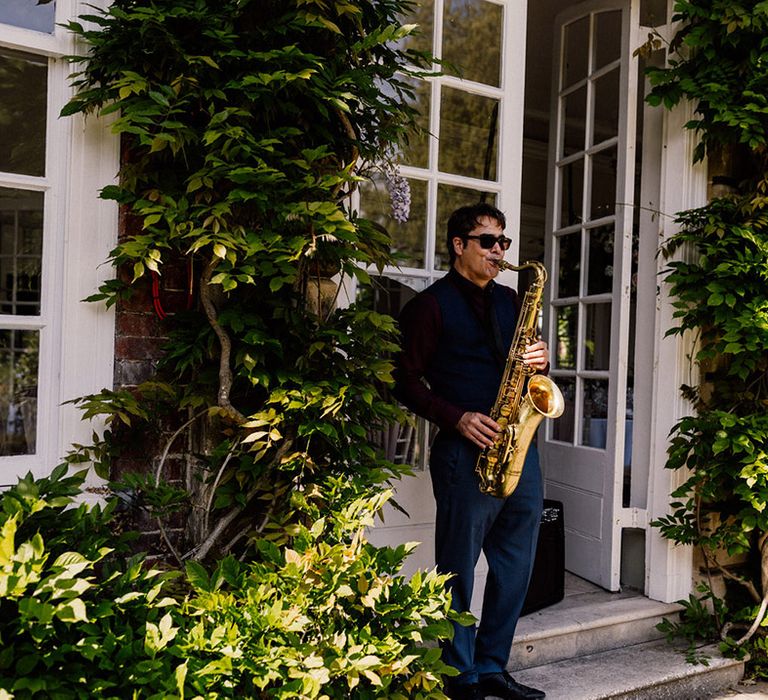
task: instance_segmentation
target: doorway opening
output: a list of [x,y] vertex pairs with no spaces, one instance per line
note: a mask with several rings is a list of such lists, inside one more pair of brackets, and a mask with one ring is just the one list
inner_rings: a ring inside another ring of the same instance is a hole
[[661,159],[661,116],[644,106],[646,62],[662,60],[664,56],[635,54],[650,28],[667,23],[667,1],[592,0],[576,3],[565,0],[537,0],[528,3],[527,42],[521,200],[520,260],[542,260],[551,273],[544,314],[544,325],[552,356],[552,376],[563,392],[567,404],[563,416],[538,432],[548,497],[564,502],[566,529],[566,569],[611,591],[623,586],[644,591],[647,578],[645,557],[650,453],[651,365],[656,284],[654,263],[658,236],[659,171]]

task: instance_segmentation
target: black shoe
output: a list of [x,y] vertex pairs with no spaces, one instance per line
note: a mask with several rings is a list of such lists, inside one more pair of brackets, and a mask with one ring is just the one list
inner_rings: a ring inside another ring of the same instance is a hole
[[546,697],[543,691],[518,683],[506,670],[500,673],[490,674],[481,676],[479,686],[483,697],[488,696],[493,696],[507,700],[538,700]]
[[482,693],[478,684],[455,684],[447,683],[444,691],[448,698],[452,700],[484,700],[485,696]]

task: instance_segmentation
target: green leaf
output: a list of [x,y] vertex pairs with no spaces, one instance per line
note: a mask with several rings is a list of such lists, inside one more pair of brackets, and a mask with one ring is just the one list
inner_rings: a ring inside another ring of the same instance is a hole
[[87,622],[88,620],[85,603],[79,598],[74,598],[58,605],[55,611],[55,616],[63,622],[75,623],[76,622]]
[[185,563],[187,579],[192,586],[202,591],[206,591],[210,590],[210,582],[208,574],[205,568],[198,561],[190,560]]

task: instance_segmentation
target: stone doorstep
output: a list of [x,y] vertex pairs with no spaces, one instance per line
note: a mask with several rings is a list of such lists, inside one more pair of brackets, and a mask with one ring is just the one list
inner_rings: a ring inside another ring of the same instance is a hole
[[517,671],[513,675],[519,682],[544,690],[550,700],[702,700],[719,694],[723,689],[735,686],[743,676],[744,662],[723,658],[715,645],[700,650],[710,657],[708,666],[688,664],[681,652],[663,641],[655,641],[606,651]]
[[681,606],[675,604],[658,603],[639,595],[613,594],[602,592],[598,594],[568,596],[560,603],[523,617],[519,621],[508,669],[515,670],[531,667],[659,639],[663,636],[655,626],[665,618],[676,618]]

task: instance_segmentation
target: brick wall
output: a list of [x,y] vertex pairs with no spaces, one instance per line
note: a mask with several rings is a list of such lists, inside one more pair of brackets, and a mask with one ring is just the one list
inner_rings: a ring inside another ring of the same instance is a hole
[[[156,309],[152,280],[148,274],[134,286],[134,293],[127,299],[120,300],[116,306],[114,389],[131,389],[155,376],[173,314],[187,308],[189,292],[187,260],[177,260],[164,264],[158,280],[158,297],[162,312],[168,315],[164,320]],[[159,416],[149,430],[119,425],[114,426],[115,435],[122,448],[121,453],[113,462],[111,479],[118,480],[130,472],[149,473],[154,475],[168,441],[178,427],[186,420],[186,416]],[[137,548],[164,556],[170,553],[156,520],[140,508],[130,508],[128,514],[131,527],[139,529],[143,534]],[[183,484],[188,457],[188,434],[184,433],[175,440],[163,464],[161,478],[166,483]],[[166,533],[177,544],[183,535],[183,515],[169,523]],[[121,238],[136,225],[123,215],[120,222]],[[128,283],[132,278],[132,269],[122,269],[117,272]]]

